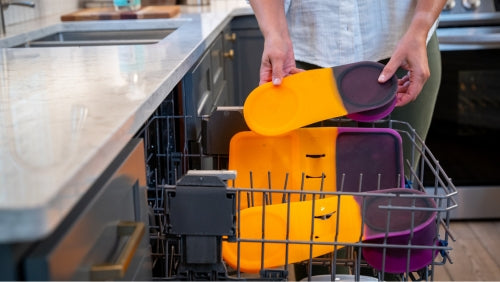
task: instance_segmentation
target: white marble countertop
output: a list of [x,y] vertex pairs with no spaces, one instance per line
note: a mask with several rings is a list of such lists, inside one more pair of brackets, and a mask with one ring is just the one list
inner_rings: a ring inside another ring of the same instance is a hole
[[[182,7],[181,16],[173,19],[148,21],[171,21],[179,25],[178,29],[158,43],[150,45],[132,45],[92,47],[17,48],[0,48],[0,243],[28,241],[42,238],[53,230],[148,118],[193,65],[210,43],[222,29],[234,16],[253,13],[245,0],[212,0],[210,6]],[[45,19],[8,29],[7,37],[14,37],[18,34],[51,26],[57,21]],[[132,25],[139,21],[127,20],[120,24]],[[97,25],[105,25],[103,21]]]

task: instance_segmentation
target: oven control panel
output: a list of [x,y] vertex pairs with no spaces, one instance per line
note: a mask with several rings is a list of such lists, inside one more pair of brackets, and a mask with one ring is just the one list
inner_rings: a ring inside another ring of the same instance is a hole
[[493,13],[499,11],[500,5],[500,0],[447,0],[443,9],[443,13],[446,14],[450,13],[452,14],[469,13],[467,14],[478,13]]
[[443,28],[446,27],[470,27],[493,26],[500,26],[500,0],[447,0],[444,6],[439,19],[439,27]]

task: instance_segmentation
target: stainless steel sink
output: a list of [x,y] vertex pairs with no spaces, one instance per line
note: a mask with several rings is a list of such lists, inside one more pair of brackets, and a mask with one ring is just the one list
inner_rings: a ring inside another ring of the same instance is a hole
[[184,23],[188,21],[187,19],[172,19],[170,20],[152,20],[122,21],[100,21],[78,22],[65,22],[42,28],[32,31],[0,39],[0,48],[20,48],[45,47],[95,46],[116,45],[131,45],[154,44],[164,39],[178,28]]
[[76,46],[92,46],[115,45],[148,44],[153,44],[158,42],[172,33],[176,29],[160,29],[158,30],[113,30],[91,31],[75,31],[57,32],[36,40],[28,41],[16,47],[26,48],[29,47],[53,47]]

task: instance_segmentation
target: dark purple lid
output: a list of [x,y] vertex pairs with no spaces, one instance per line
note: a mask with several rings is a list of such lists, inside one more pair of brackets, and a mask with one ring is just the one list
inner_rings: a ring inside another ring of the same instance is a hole
[[333,68],[334,75],[337,83],[337,87],[342,98],[343,103],[348,113],[350,118],[361,121],[371,121],[379,119],[389,114],[394,107],[397,88],[397,77],[393,76],[391,79],[384,83],[379,83],[378,78],[384,67],[382,63],[367,61],[363,61],[355,63],[339,66]]

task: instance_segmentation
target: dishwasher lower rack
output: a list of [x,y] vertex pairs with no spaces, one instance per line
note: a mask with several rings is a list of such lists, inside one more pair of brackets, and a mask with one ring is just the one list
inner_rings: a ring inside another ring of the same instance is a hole
[[[450,238],[448,214],[455,204],[446,195],[430,195],[425,192],[408,188],[381,189],[370,192],[321,192],[227,187],[227,180],[232,171],[197,171],[190,171],[174,186],[165,186],[165,230],[173,243],[165,254],[171,271],[170,278],[177,280],[231,280],[235,279],[256,280],[333,280],[340,277],[351,280],[433,280],[434,268],[449,261],[447,242]],[[243,199],[247,199],[258,194],[263,201],[251,207],[240,209]],[[272,194],[277,194],[284,199],[279,203],[272,203],[268,200],[276,197]],[[301,197],[301,201],[290,201],[295,196]]]
[[[392,128],[399,132],[409,156],[405,161],[405,186],[383,193],[379,191],[358,193],[346,192],[305,191],[284,189],[264,189],[231,187],[233,173],[227,170],[228,157],[224,152],[215,154],[205,147],[207,143],[203,136],[192,141],[186,134],[185,126],[189,118],[204,123],[209,117],[174,116],[169,109],[170,105],[166,105],[146,125],[142,135],[145,139],[148,165],[148,198],[151,211],[150,222],[150,235],[153,258],[153,276],[155,280],[324,280],[433,280],[435,268],[450,261],[448,241],[454,239],[449,228],[450,212],[457,206],[455,199],[457,192],[451,180],[422,140],[408,124],[388,119],[360,126]],[[358,126],[354,121],[342,119],[328,120],[328,126]],[[247,209],[239,209],[244,201],[255,196],[262,201]],[[276,194],[283,200],[279,203],[268,202]]]

